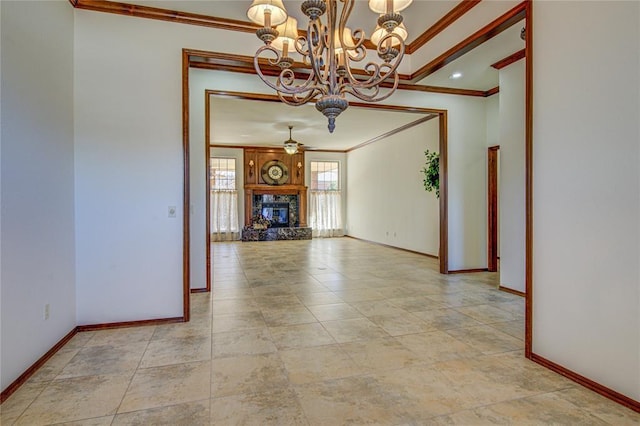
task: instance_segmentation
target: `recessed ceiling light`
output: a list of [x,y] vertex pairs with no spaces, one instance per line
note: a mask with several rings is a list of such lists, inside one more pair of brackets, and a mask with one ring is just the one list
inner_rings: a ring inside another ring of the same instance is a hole
[[457,79],[461,78],[463,74],[460,72],[455,72],[451,74],[449,78],[452,79]]

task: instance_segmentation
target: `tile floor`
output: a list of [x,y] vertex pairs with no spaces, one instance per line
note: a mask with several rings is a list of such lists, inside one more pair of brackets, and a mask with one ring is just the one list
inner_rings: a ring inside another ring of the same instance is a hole
[[307,241],[244,243],[217,243],[213,245],[214,277],[212,294],[193,294],[191,323],[79,333],[0,407],[2,425],[64,424],[69,425],[241,425],[336,425],[343,424],[418,425],[476,424],[639,425],[640,415],[583,388],[523,358],[524,299],[496,290],[496,275],[487,273],[441,276],[434,259],[346,238]]

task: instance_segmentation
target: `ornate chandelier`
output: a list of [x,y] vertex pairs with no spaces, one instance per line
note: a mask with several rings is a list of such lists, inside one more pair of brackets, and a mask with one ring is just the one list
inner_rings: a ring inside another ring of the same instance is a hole
[[[297,20],[288,16],[282,0],[254,0],[246,13],[249,19],[262,26],[255,34],[266,44],[258,49],[254,57],[254,66],[258,75],[267,85],[275,90],[282,102],[292,105],[300,105],[314,100],[317,109],[327,117],[329,132],[334,132],[336,117],[348,107],[347,94],[367,102],[376,102],[388,98],[397,88],[399,81],[397,69],[404,55],[407,30],[402,24],[403,18],[399,12],[407,8],[414,0],[369,0],[369,8],[379,15],[376,30],[372,33],[371,40],[376,46],[377,55],[383,61],[379,63],[370,60],[358,71],[351,64],[367,60],[366,37],[362,29],[351,30],[346,26],[356,0],[307,0],[302,3],[301,10],[309,19],[306,35],[298,36]],[[300,55],[304,66],[309,69],[308,75],[296,75],[292,69],[295,60],[289,54],[294,51]],[[267,78],[262,68],[266,64],[279,66],[281,70],[274,82]],[[387,92],[380,94],[380,84],[388,79],[392,84]],[[265,61],[259,60],[266,51],[276,56]]]

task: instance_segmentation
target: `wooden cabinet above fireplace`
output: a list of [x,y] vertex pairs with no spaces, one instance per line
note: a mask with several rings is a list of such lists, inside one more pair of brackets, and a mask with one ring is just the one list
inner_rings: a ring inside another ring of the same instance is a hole
[[[274,186],[273,181],[278,179],[269,179],[268,174],[266,180],[263,176],[263,172],[267,172],[266,166],[277,164],[282,164],[288,173],[288,179],[278,181],[280,185],[304,186],[304,174],[305,168],[304,155],[304,151],[292,155],[286,154],[282,148],[245,148],[244,153],[245,186],[257,185]],[[272,177],[278,176],[277,170],[273,170],[274,173]]]
[[[256,204],[256,196],[268,195],[291,196],[295,198],[292,202],[295,206],[295,218],[292,222],[291,227],[307,227],[307,188],[304,184],[305,180],[304,176],[305,166],[304,151],[292,155],[286,154],[282,148],[244,148],[244,160],[245,182],[244,188],[245,198],[245,226],[250,226],[254,216],[261,213],[260,204]],[[286,178],[280,178],[281,169]],[[270,175],[269,169],[275,166]]]

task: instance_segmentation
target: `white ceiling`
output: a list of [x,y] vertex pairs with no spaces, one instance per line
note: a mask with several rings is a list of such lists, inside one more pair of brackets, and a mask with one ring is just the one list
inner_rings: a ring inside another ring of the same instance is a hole
[[424,117],[429,114],[388,111],[351,106],[336,119],[336,128],[333,134],[328,133],[326,118],[316,110],[312,103],[296,107],[276,102],[245,100],[223,96],[211,95],[210,104],[210,143],[217,144],[260,146],[281,146],[289,137],[288,125],[293,125],[292,138],[310,149],[335,150],[344,150],[350,148]]
[[[418,114],[383,111],[350,107],[336,119],[336,132],[329,134],[326,118],[316,111],[313,104],[297,107],[271,102],[244,100],[213,96],[211,102],[211,144],[259,145],[280,146],[288,137],[288,124],[294,125],[293,138],[314,149],[345,150],[418,119],[424,115]],[[487,90],[498,86],[499,71],[491,68],[492,64],[522,49],[525,45],[518,35],[524,23],[520,22],[422,80],[418,84],[462,89]],[[248,21],[246,12],[251,0],[123,0],[127,3],[244,21]],[[409,33],[408,43],[431,26],[458,4],[460,0],[415,0],[403,14]],[[358,0],[349,22],[351,28],[362,28],[367,35],[371,33],[377,16],[368,9],[367,0]],[[481,19],[470,13],[462,18],[467,29],[458,33],[450,28],[449,37],[453,33],[454,45],[489,22],[486,16]],[[283,0],[289,14],[297,18],[302,30],[307,19],[300,10],[301,0]],[[464,77],[454,80],[449,78],[454,71],[461,71]],[[433,52],[437,56],[453,45],[448,45],[443,51]],[[411,64],[414,70],[424,64]],[[498,16],[489,16],[490,21]],[[470,27],[469,20],[475,21]],[[475,7],[472,11],[480,13]],[[424,47],[429,49],[429,43]]]

